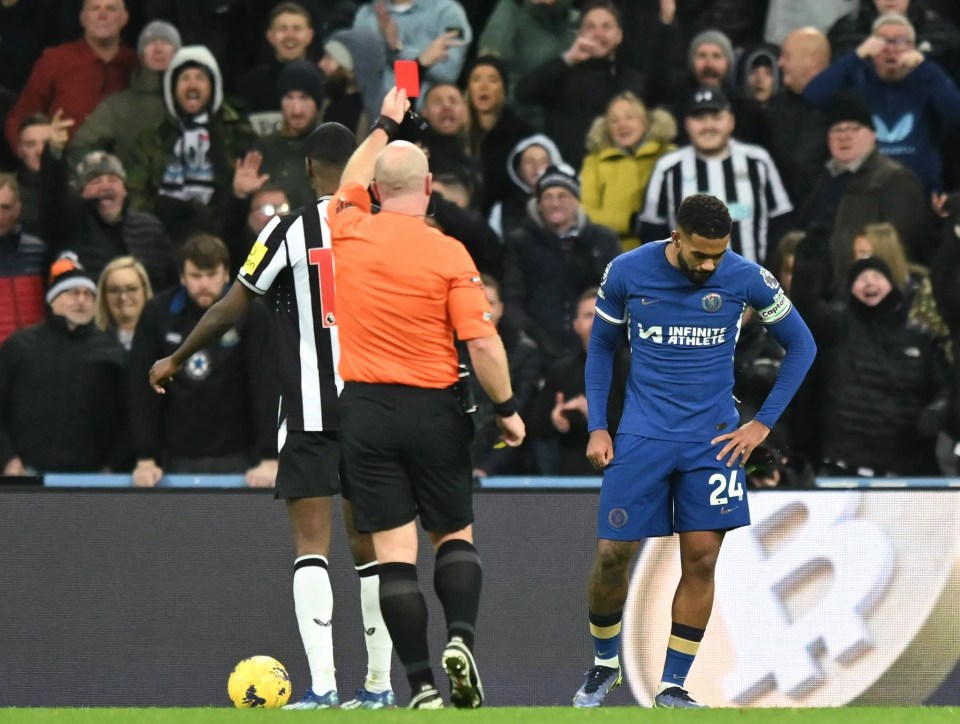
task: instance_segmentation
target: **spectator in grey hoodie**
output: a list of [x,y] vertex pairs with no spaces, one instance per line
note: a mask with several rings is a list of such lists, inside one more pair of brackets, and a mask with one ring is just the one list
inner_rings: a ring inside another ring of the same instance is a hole
[[378,117],[383,96],[381,85],[383,67],[386,61],[382,40],[376,33],[362,29],[348,29],[335,32],[327,40],[324,46],[324,54],[318,65],[325,78],[326,101],[321,111],[323,122],[337,122],[355,131],[359,140],[366,136],[372,124]]

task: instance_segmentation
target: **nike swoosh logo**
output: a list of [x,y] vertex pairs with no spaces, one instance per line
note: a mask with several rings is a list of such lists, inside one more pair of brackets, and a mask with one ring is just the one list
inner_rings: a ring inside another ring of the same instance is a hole
[[332,624],[332,619],[325,622],[319,619],[314,618],[313,621],[317,624],[323,627],[328,627]]
[[648,305],[660,302],[663,300],[659,298],[650,298],[642,297],[641,300],[642,305]]
[[376,630],[376,627],[372,627],[365,630],[366,635],[370,636],[374,634]]
[[736,510],[736,506],[732,508],[721,508],[720,510],[720,514],[722,515],[730,513]]

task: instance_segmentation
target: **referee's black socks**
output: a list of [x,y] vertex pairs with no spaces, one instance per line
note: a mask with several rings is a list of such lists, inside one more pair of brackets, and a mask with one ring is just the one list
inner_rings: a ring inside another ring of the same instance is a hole
[[416,692],[424,685],[436,686],[431,667],[427,637],[428,612],[424,597],[419,589],[416,566],[408,563],[391,562],[379,564],[379,596],[381,613],[388,629],[398,656],[403,664],[412,691]]
[[456,539],[445,542],[437,551],[434,576],[435,591],[443,607],[447,624],[448,639],[456,636],[460,637],[468,648],[473,651],[482,580],[482,568],[479,555],[472,543],[463,540]]

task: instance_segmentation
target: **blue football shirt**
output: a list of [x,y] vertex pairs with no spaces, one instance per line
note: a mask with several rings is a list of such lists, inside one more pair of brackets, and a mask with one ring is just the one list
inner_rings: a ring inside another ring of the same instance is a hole
[[[624,409],[618,432],[665,440],[704,441],[734,430],[739,420],[732,391],[734,383],[734,351],[746,306],[754,307],[761,322],[771,324],[785,318],[793,308],[773,274],[730,250],[705,284],[696,284],[666,259],[667,241],[650,242],[619,256],[607,267],[598,293],[595,328],[600,321],[627,326],[632,355]],[[591,415],[590,430],[606,427],[605,422]],[[590,411],[603,406],[590,403]]]

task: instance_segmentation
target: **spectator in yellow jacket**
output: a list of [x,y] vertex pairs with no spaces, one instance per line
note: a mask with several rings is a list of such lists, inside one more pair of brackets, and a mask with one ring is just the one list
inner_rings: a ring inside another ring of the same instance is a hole
[[588,152],[580,172],[583,207],[592,222],[614,229],[620,237],[623,250],[635,248],[642,242],[636,235],[635,217],[642,208],[646,186],[656,163],[660,157],[676,148],[672,142],[677,133],[676,121],[669,113],[661,109],[648,110],[640,99],[631,91],[625,91],[615,96],[608,105],[605,116],[596,118],[587,136],[586,147]]

